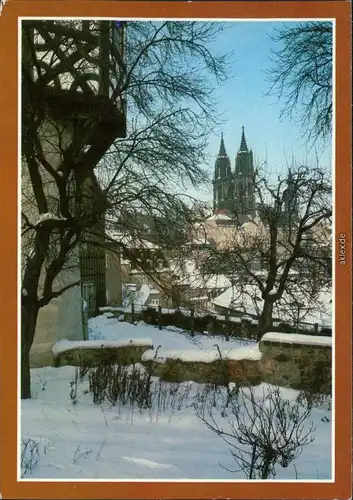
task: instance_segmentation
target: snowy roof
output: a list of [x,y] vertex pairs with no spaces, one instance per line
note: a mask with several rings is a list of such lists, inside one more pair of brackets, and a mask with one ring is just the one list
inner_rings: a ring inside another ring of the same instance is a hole
[[260,310],[262,301],[261,297],[260,292],[256,290],[253,286],[249,285],[245,285],[239,290],[235,287],[229,287],[221,294],[217,297],[212,300],[212,303],[217,306],[222,307],[228,309],[240,310],[247,314],[258,315]]
[[136,294],[136,298],[135,301],[136,305],[145,305],[151,293],[151,289],[147,284],[143,284]]
[[218,214],[214,214],[206,219],[207,221],[216,220],[233,220],[230,217],[225,214],[219,213]]
[[229,287],[231,284],[230,280],[224,275],[216,275],[208,278],[206,282],[206,288],[209,289],[223,289]]
[[[147,284],[142,284],[140,288],[136,291],[133,290],[129,293],[131,293],[131,297],[130,298],[125,300],[125,305],[127,305],[133,301],[135,306],[144,306],[148,300],[151,294],[157,294],[161,293],[158,290],[151,287]],[[129,284],[122,284],[125,285],[127,289],[128,287],[129,289]]]

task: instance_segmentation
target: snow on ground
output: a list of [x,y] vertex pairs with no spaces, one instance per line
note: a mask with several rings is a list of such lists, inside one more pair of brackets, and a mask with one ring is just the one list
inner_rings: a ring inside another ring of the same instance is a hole
[[226,341],[224,337],[202,334],[204,335],[196,334],[192,338],[189,332],[185,332],[180,328],[169,326],[161,330],[152,325],[148,325],[142,321],[136,325],[125,322],[119,322],[114,318],[109,318],[109,315],[96,316],[89,321],[89,335],[91,340],[116,340],[121,341],[126,339],[129,340],[133,338],[147,338],[152,340],[154,348],[160,346],[164,349],[171,349],[179,351],[194,349],[195,351],[206,350],[214,351],[218,349],[214,345],[217,344],[222,353],[226,355],[240,347],[253,346],[257,349],[257,344],[252,340],[238,338],[233,340]]
[[[24,478],[67,479],[91,479],[130,480],[134,479],[201,480],[208,479],[231,480],[245,480],[243,473],[232,473],[219,465],[232,469],[234,464],[230,451],[230,446],[199,420],[191,406],[196,395],[204,386],[190,382],[177,385],[186,395],[174,408],[168,407],[164,413],[153,408],[140,410],[136,407],[111,406],[108,402],[94,406],[86,379],[78,386],[77,403],[73,404],[69,395],[76,368],[69,366],[59,368],[47,367],[32,370],[32,399],[21,401],[22,421],[22,439],[31,438],[39,443],[40,459],[32,474]],[[241,341],[227,342],[223,339],[204,336],[191,337],[169,328],[161,331],[154,327],[140,324],[134,326],[102,316],[89,320],[90,340],[109,341],[150,337],[155,345],[162,345],[161,349],[188,350],[213,349],[216,342],[222,349],[256,347],[252,341]],[[314,409],[306,424],[313,422],[316,428],[314,442],[305,447],[301,456],[287,468],[277,467],[277,479],[292,479],[307,480],[318,479],[329,480],[331,476],[331,412],[323,407]],[[289,389],[281,389],[282,397],[294,401],[299,392]],[[221,426],[227,428],[233,417],[230,413],[224,417],[216,416]],[[254,388],[255,394],[260,397],[263,390],[271,386],[262,384]],[[165,388],[174,385],[163,382]]]

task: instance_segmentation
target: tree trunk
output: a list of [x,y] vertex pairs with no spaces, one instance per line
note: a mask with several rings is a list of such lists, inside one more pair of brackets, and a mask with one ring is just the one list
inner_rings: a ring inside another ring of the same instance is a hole
[[260,318],[258,336],[257,340],[259,341],[264,333],[268,332],[272,327],[272,318],[273,306],[273,302],[269,301],[265,299],[263,309]]
[[30,364],[29,360],[30,350],[33,342],[38,314],[38,305],[32,302],[26,297],[22,297],[21,316],[21,399],[27,399],[31,398],[30,375]]
[[31,398],[31,390],[30,381],[31,383],[30,374],[29,351],[29,350],[23,346],[21,348],[21,399],[27,399]]

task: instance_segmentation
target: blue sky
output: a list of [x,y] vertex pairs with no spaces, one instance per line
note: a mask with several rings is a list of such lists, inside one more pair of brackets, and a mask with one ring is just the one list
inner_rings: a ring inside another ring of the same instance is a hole
[[[301,125],[287,119],[280,119],[280,113],[283,102],[277,102],[277,97],[264,96],[270,85],[265,79],[264,73],[271,65],[269,58],[271,49],[276,46],[270,37],[276,27],[291,24],[277,21],[266,22],[252,21],[233,21],[228,28],[218,35],[218,39],[210,46],[215,52],[222,53],[232,51],[232,77],[215,91],[219,102],[218,109],[223,114],[224,124],[215,130],[210,142],[208,150],[210,161],[209,169],[213,172],[213,167],[219,148],[221,131],[223,131],[226,148],[234,169],[234,159],[240,144],[241,132],[241,127],[244,126],[248,145],[254,152],[254,158],[261,164],[267,157],[268,169],[274,173],[284,172],[291,163],[293,157],[298,162],[304,162],[309,165],[315,163],[315,151],[309,149],[301,135]],[[317,144],[320,166],[331,169],[331,143],[325,146]],[[212,185],[197,193],[190,191],[191,195],[201,199],[212,199]]]

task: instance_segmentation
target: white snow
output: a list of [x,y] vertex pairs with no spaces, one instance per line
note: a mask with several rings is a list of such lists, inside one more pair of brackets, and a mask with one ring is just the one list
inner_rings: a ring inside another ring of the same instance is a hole
[[89,349],[110,348],[114,348],[132,346],[142,346],[153,347],[152,340],[148,338],[139,338],[135,339],[112,340],[108,341],[93,340],[77,341],[70,341],[66,339],[62,339],[55,343],[52,349],[54,356],[56,356],[60,353],[75,349]]
[[277,332],[269,332],[264,334],[261,340],[264,341],[301,344],[313,345],[329,347],[332,347],[332,337],[320,336],[316,336],[297,334],[289,334]]
[[23,297],[24,296],[28,296],[28,293],[25,287],[24,289],[23,287],[22,292]]
[[89,334],[91,341],[119,341],[135,339],[150,339],[154,347],[162,346],[163,349],[169,349],[181,351],[188,351],[191,349],[196,351],[209,350],[214,350],[216,343],[221,350],[228,351],[238,348],[251,345],[256,345],[255,341],[244,339],[231,339],[227,341],[222,337],[195,333],[195,337],[191,337],[189,333],[173,326],[166,327],[161,330],[152,325],[148,325],[142,322],[138,323],[136,326],[126,322],[120,322],[115,318],[109,318],[104,315],[89,319]]
[[158,363],[165,363],[166,361],[171,359],[178,360],[185,362],[194,362],[211,363],[219,359],[230,360],[260,360],[262,355],[257,344],[246,347],[236,347],[220,350],[221,357],[217,349],[201,350],[194,349],[180,350],[167,349],[149,350],[142,355],[142,361],[149,361],[153,360]]
[[[230,452],[230,446],[202,423],[196,415],[193,406],[197,396],[205,390],[205,385],[189,382],[173,384],[153,378],[153,404],[151,409],[142,409],[129,405],[93,404],[87,377],[77,386],[77,401],[74,405],[70,395],[77,370],[72,365],[58,368],[46,367],[31,370],[32,398],[21,401],[21,439],[29,437],[39,444],[40,457],[37,466],[26,479],[96,480],[103,479],[115,481],[126,480],[244,480],[244,473],[227,470],[236,468]],[[198,356],[202,359],[206,350],[210,359],[214,354],[216,343],[222,352],[228,351],[233,356],[253,353],[256,358],[258,350],[257,344],[251,341],[241,340],[226,341],[222,338],[198,334],[193,338],[170,328],[162,330],[140,323],[136,327],[102,315],[89,320],[89,342],[111,345],[113,341],[136,340],[149,337],[155,346],[161,345],[158,355],[172,350],[194,359]],[[300,457],[287,468],[276,466],[276,479],[287,480],[310,480],[330,480],[332,475],[331,452],[331,410],[323,406],[314,409],[305,426],[315,425],[314,442],[304,448]],[[229,430],[233,419],[230,410],[223,417],[215,407],[213,412],[219,426]],[[175,405],[168,405],[164,411],[159,408],[159,396],[176,390]],[[281,397],[290,401],[296,400],[298,392],[291,389],[280,389]],[[265,383],[254,388],[255,398],[261,398],[263,391],[272,387]],[[226,399],[225,389],[220,389],[217,398]]]

